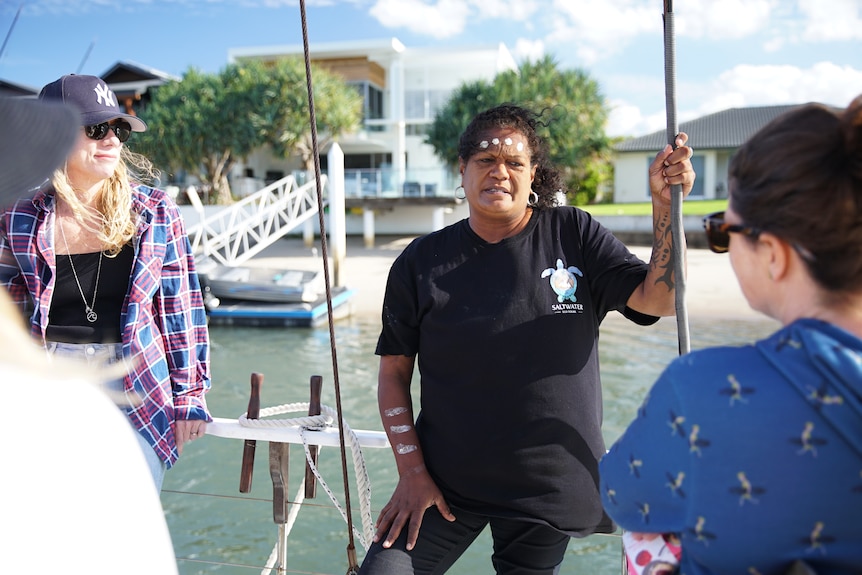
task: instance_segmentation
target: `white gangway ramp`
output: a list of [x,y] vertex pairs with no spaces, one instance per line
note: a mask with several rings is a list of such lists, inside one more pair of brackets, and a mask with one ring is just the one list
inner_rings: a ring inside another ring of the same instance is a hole
[[[199,223],[188,226],[187,231],[194,253],[200,258],[206,258],[222,265],[233,266],[242,264],[318,213],[317,190],[315,179],[301,186],[297,185],[293,176],[288,176],[204,218],[203,207],[195,193],[190,192],[189,196],[202,218]],[[326,186],[326,176],[321,176],[321,190]]]

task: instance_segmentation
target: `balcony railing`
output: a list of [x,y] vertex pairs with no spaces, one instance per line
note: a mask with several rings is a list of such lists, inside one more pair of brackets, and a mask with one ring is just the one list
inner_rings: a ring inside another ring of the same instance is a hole
[[370,168],[366,169],[345,169],[345,193],[347,198],[408,198],[453,197],[456,185],[452,182],[453,178],[446,170],[437,168],[421,169],[412,169],[408,170],[404,179],[398,178],[394,170],[383,168]]

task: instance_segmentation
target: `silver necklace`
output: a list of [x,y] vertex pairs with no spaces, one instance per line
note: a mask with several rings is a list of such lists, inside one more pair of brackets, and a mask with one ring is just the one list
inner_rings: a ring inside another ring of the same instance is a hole
[[99,258],[92,302],[92,304],[88,304],[74,266],[72,255],[70,251],[62,225],[55,218],[55,227],[59,227],[69,259],[71,269],[80,294],[82,298],[85,308],[87,320],[91,323],[97,322],[98,317],[94,309],[99,282],[102,260],[103,251],[99,250]]

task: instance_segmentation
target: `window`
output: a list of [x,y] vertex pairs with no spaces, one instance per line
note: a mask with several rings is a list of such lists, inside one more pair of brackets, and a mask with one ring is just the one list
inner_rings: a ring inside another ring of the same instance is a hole
[[404,94],[405,117],[409,119],[423,119],[427,117],[426,108],[425,91],[421,90],[407,90]]
[[375,86],[368,84],[368,97],[367,95],[365,110],[367,119],[380,119],[384,118],[383,91]]
[[706,179],[705,168],[705,157],[702,155],[693,155],[691,159],[692,164],[696,177],[692,190],[689,197],[692,198],[704,199],[704,183]]
[[357,91],[363,99],[363,119],[368,120],[375,120],[384,118],[384,95],[383,90],[368,82],[354,82],[350,83]]
[[431,90],[423,89],[421,90],[407,90],[404,95],[405,103],[405,117],[409,120],[429,120],[433,119],[439,109],[445,105],[451,93],[449,90]]
[[405,134],[408,136],[423,136],[427,134],[428,130],[428,124],[420,124],[408,123],[405,127]]
[[385,166],[391,166],[392,161],[392,157],[391,153],[378,153],[376,154],[345,154],[344,159],[344,165],[345,169],[378,168]]

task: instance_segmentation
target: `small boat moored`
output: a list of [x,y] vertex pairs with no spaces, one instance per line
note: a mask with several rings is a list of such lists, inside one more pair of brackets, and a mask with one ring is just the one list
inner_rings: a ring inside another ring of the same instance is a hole
[[[328,310],[325,275],[323,270],[292,269],[252,266],[227,266],[207,259],[198,263],[198,272],[210,325],[227,325],[261,327],[314,327],[325,323],[328,318]],[[347,287],[337,286],[330,289],[333,319],[341,319],[352,314],[351,299],[355,292]]]
[[[231,299],[225,300],[208,297],[207,310],[210,325],[227,325],[261,327],[314,327],[324,324],[328,319],[328,307],[325,293],[313,302],[275,303]],[[334,287],[331,292],[332,298],[333,320],[342,319],[351,315],[351,299],[356,292],[346,287]]]
[[229,266],[206,262],[199,266],[198,273],[204,288],[212,297],[222,300],[235,300],[280,303],[316,302],[325,292],[325,280],[323,271],[291,269],[278,269],[250,266]]

